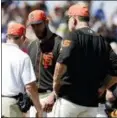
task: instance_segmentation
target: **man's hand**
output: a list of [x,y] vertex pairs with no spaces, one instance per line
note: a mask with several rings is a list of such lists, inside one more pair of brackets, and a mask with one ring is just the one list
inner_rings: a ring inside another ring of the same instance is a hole
[[111,112],[111,117],[116,118],[117,116],[117,110],[113,110],[115,111]]
[[42,101],[41,102],[43,111],[47,112],[51,112],[55,101],[54,102],[55,96],[53,92],[47,97],[47,98]]
[[26,85],[26,90],[28,94],[32,100],[33,103],[35,108],[36,108],[36,109],[38,113],[39,114],[41,115],[37,115],[41,117],[42,111],[42,105],[40,103],[38,91],[36,84],[36,82],[33,82]]
[[110,101],[110,102],[115,100],[116,99],[113,94],[110,90],[107,90],[106,93],[106,100]]

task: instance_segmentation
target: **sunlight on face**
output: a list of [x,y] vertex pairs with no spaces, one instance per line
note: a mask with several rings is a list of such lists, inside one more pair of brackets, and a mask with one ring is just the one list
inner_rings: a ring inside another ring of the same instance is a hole
[[70,17],[68,23],[68,25],[69,31],[73,31],[74,29],[74,21],[73,17]]

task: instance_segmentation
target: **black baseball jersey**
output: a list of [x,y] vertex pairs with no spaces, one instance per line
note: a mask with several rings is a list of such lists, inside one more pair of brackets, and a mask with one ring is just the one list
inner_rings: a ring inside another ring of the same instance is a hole
[[39,83],[39,89],[46,90],[52,90],[53,81],[53,77],[55,66],[59,53],[61,42],[62,38],[56,35],[57,34],[52,34],[55,35],[51,37],[53,38],[51,38],[46,42],[42,44],[40,44],[40,57],[41,55],[39,70],[40,68],[39,75],[40,76]]
[[56,62],[59,54],[61,43],[62,38],[57,35],[53,33],[50,34],[52,34],[49,39],[48,39],[44,42],[38,41],[40,40],[35,40],[30,44],[28,49],[31,60],[34,68],[37,79],[38,80],[39,90],[40,91],[44,92],[45,91],[54,89],[52,88],[53,82],[53,76]]
[[80,29],[72,32],[67,35],[62,42],[62,46],[60,50],[60,54],[58,59],[57,62],[64,64],[67,66],[67,70],[64,77],[62,79],[63,83],[60,89],[59,96],[59,97],[63,97],[65,99],[69,100],[74,103],[85,106],[97,106],[98,104],[98,89],[100,86],[100,82],[102,82],[105,78],[107,74],[116,75],[117,75],[117,55],[112,51],[110,46],[103,37],[102,37],[98,35],[90,29],[88,28],[82,28]]

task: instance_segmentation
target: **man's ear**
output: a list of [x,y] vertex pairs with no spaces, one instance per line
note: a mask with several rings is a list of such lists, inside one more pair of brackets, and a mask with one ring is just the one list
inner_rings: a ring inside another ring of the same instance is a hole
[[49,19],[47,18],[45,21],[46,25],[47,24],[49,23]]
[[77,24],[77,21],[74,17],[74,26],[78,25]]
[[25,41],[25,37],[26,39],[25,35],[24,35],[19,38],[23,41]]

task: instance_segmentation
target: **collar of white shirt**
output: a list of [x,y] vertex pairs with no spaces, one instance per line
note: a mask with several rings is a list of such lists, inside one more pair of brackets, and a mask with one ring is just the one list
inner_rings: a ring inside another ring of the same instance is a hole
[[13,46],[19,48],[19,46],[17,44],[9,42],[5,43],[10,46]]

